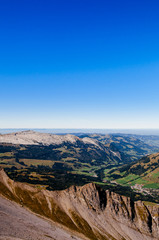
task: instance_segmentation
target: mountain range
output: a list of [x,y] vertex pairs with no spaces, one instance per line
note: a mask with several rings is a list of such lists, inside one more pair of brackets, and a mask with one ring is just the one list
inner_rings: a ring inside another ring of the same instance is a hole
[[[0,239],[6,240],[9,239],[38,239],[42,240],[53,239],[59,240],[64,239],[120,240],[145,240],[158,239],[159,229],[159,153],[158,136],[146,136],[123,134],[125,135],[117,134],[106,135],[100,134],[78,134],[74,135],[68,134],[58,135],[42,133],[31,131],[17,132],[19,133],[3,134],[0,135],[0,207],[1,216]],[[18,222],[13,224],[13,218]]]
[[[112,190],[117,190],[117,192],[121,194],[124,192],[130,195],[132,188],[135,184],[140,184],[137,188],[145,187],[156,188],[158,187],[158,161],[156,162],[150,161],[147,165],[147,170],[143,173],[141,170],[142,157],[153,152],[159,151],[157,136],[123,135],[120,134],[116,135],[86,134],[78,134],[78,136],[68,134],[66,135],[57,135],[32,131],[24,131],[16,133],[4,134],[0,135],[0,166],[2,166],[11,178],[17,181],[25,182],[42,185],[49,190],[58,190],[67,188],[73,185],[82,185],[91,182],[95,182]],[[157,196],[156,193],[156,189],[155,194],[149,194],[150,200],[152,201],[151,195]],[[134,171],[129,169],[136,165]],[[149,173],[147,178],[145,173]],[[123,189],[121,186],[128,187]],[[141,199],[140,195],[137,199]],[[136,200],[137,194],[134,197]]]
[[[61,191],[48,191],[32,185],[15,182],[7,176],[2,168],[0,171],[0,196],[1,221],[4,223],[0,226],[2,239],[7,239],[7,235],[11,233],[8,227],[4,233],[4,226],[6,224],[6,220],[10,225],[12,218],[12,214],[7,212],[9,207],[10,212],[15,212],[15,205],[13,202],[17,203],[16,207],[17,209],[16,215],[21,216],[23,210],[20,208],[25,208],[27,212],[30,210],[38,216],[41,216],[51,220],[56,233],[52,236],[52,232],[49,232],[50,229],[46,229],[44,235],[44,229],[39,230],[41,234],[40,238],[37,231],[37,239],[57,239],[61,240],[60,234],[64,234],[62,239],[67,239],[69,237],[63,238],[66,234],[70,233],[70,239],[115,240],[153,240],[151,239],[157,240],[159,232],[159,205],[146,203],[139,201],[135,202],[128,198],[112,192],[108,190],[105,191],[93,183],[88,184],[82,187],[73,186],[68,189]],[[33,231],[32,235],[28,226],[28,230],[30,233],[29,238],[24,231],[22,238],[22,231],[23,227],[27,231],[25,224],[28,220],[28,218],[22,220],[24,224],[19,232],[13,224],[12,237],[20,239],[34,239],[35,233],[35,224],[40,225],[39,220],[32,216],[30,219],[30,224],[33,224]],[[4,197],[12,201],[8,203],[2,197]],[[32,223],[33,219],[38,222]],[[29,214],[25,212],[24,216]],[[7,220],[6,218],[6,214],[8,214]],[[5,206],[9,204],[8,208]]]

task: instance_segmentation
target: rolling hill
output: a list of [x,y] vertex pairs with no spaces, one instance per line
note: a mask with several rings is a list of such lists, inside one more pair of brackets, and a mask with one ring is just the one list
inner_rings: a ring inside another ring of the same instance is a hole
[[159,199],[159,153],[155,153],[157,154],[152,154],[144,157],[142,158],[138,161],[133,162],[129,164],[124,165],[121,167],[111,169],[106,172],[105,173],[105,182],[110,181],[110,182],[124,186],[128,186],[135,190],[136,191],[145,195],[148,195],[155,196],[153,197]]

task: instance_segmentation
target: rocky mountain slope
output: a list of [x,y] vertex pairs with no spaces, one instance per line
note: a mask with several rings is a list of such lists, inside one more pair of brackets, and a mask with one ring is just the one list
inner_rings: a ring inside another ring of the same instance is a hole
[[132,161],[137,160],[146,155],[157,152],[159,151],[159,136],[150,136],[127,134],[106,134],[108,135],[100,134],[87,134],[79,136],[84,137],[88,137],[99,142],[108,147],[113,151],[117,151],[117,150],[121,153],[121,157],[125,162],[127,161],[131,162]]
[[30,145],[47,145],[45,146],[52,145],[59,145],[63,143],[70,143],[74,144],[78,141],[83,143],[92,144],[100,148],[100,147],[97,142],[97,141],[87,137],[80,139],[79,137],[72,135],[68,134],[64,135],[58,135],[45,133],[41,133],[29,130],[27,131],[23,131],[15,133],[6,134],[0,135],[0,143],[9,143],[13,144]]
[[41,133],[33,131],[27,130],[29,131],[25,131],[14,133],[0,135],[0,143],[10,143],[14,144],[33,145],[59,145],[66,142],[72,143],[76,143],[78,141],[85,143],[92,144],[98,146],[100,149],[100,147],[96,142],[95,140],[84,137],[86,138],[81,139],[73,135],[68,134],[64,135],[58,135],[46,133]]
[[106,192],[93,183],[88,184],[82,187],[77,187],[73,186],[68,189],[61,191],[50,191],[42,189],[37,186],[32,186],[27,184],[15,182],[7,176],[3,169],[0,172],[0,193],[7,198],[18,203],[19,204],[26,207],[36,213],[46,217],[57,223],[66,227],[66,228],[81,234],[90,239],[97,240],[109,240],[107,239],[116,240],[150,240],[152,239],[157,240],[159,235],[159,206],[157,205],[146,204],[140,201],[134,202],[131,199],[106,190]]
[[[148,140],[141,136],[116,134],[102,135],[104,134],[85,134],[77,136],[69,134],[59,135],[51,134],[47,133],[43,133],[27,130],[29,131],[23,131],[15,133],[5,134],[0,134],[0,144],[24,145],[29,147],[30,146],[53,146],[54,150],[59,147],[69,147],[69,146],[79,153],[81,148],[86,150],[84,151],[90,154],[94,150],[96,150],[97,154],[101,156],[103,154],[107,155],[107,160],[111,160],[116,163],[122,162],[126,162],[135,160],[139,159],[143,156],[155,152],[159,151],[159,144],[152,140],[153,136],[149,136],[150,140],[150,144],[148,144]],[[67,156],[67,149],[64,149],[64,152]],[[73,157],[77,157],[74,151]]]
[[113,151],[113,150],[94,139],[87,137],[80,138],[73,135],[59,135],[47,134],[30,131],[25,131],[16,133],[0,135],[0,164],[15,180],[42,184],[48,186],[52,189],[63,189],[75,184],[84,184],[88,182],[97,181],[101,179],[100,174],[100,170],[110,164],[119,164],[123,162],[120,152],[117,150]]
[[[159,193],[157,188],[159,188],[158,175],[158,160],[152,157],[152,161],[144,160],[135,161],[134,159],[145,153],[147,151],[153,150],[150,145],[145,144],[134,136],[126,135],[103,135],[95,134],[75,136],[73,135],[59,135],[47,134],[30,131],[26,131],[16,133],[0,135],[2,143],[0,143],[0,166],[2,166],[11,178],[16,181],[42,185],[46,190],[62,190],[74,185],[83,185],[91,182],[95,182],[102,185],[103,188],[112,190],[122,195],[130,196],[135,200],[153,201],[157,203],[159,202]],[[133,162],[127,165],[123,165],[130,161],[132,155]],[[150,137],[151,142],[154,141]]]
[[[0,146],[7,146],[13,146],[13,151],[18,151],[19,146],[23,146],[18,153],[16,157],[23,158],[27,158],[48,160],[49,159],[56,160],[60,160],[64,159],[69,160],[74,160],[78,159],[83,162],[91,162],[93,159],[96,164],[101,163],[105,161],[107,162],[116,163],[122,162],[121,156],[119,151],[113,151],[113,150],[94,139],[87,137],[80,138],[76,136],[68,134],[66,135],[57,135],[45,133],[41,133],[33,131],[24,131],[20,132],[0,135]],[[3,151],[3,147],[0,150]]]
[[76,240],[80,240],[84,238],[81,238],[81,237],[74,233],[58,226],[51,221],[46,220],[46,219],[32,213],[32,212],[25,208],[20,206],[20,205],[1,196],[0,197],[0,240],[25,240],[23,239],[32,240],[65,240],[69,240],[73,239]]

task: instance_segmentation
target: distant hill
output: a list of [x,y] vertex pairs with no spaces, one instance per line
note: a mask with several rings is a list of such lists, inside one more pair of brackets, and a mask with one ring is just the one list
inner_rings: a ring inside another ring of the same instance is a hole
[[114,151],[119,151],[122,155],[123,162],[129,161],[129,162],[140,159],[142,157],[149,154],[154,153],[159,151],[159,136],[148,136],[142,135],[122,134],[111,134],[107,135],[99,134],[88,134],[86,135],[81,135],[81,137],[88,137],[98,141],[99,142],[108,147]]
[[142,157],[143,156],[155,151],[157,147],[144,143],[143,141],[132,136],[122,135],[112,135],[88,134],[76,136],[68,134],[64,135],[57,135],[32,131],[25,131],[21,132],[0,135],[0,165],[6,170],[10,177],[18,181],[26,182],[45,185],[49,189],[64,189],[72,185],[72,184],[81,185],[91,182],[96,182],[101,183],[113,180],[117,174],[112,177],[112,174],[108,174],[109,171],[113,171],[124,164],[134,161]]
[[101,178],[100,173],[101,168],[104,168],[108,165],[118,165],[123,162],[120,152],[118,150],[114,151],[107,146],[94,139],[87,137],[80,138],[76,136],[67,134],[68,135],[57,135],[41,133],[30,131],[24,131],[16,133],[0,135],[0,166],[6,169],[10,177],[19,181],[38,183],[45,185],[52,189],[63,189],[72,185],[73,184],[79,185],[94,181],[100,181]]
[[[117,150],[114,151],[107,146],[96,140],[92,138],[86,137],[80,138],[76,136],[68,134],[66,135],[57,135],[41,133],[30,131],[25,131],[16,133],[0,135],[0,155],[1,159],[12,159],[12,161],[8,161],[8,166],[10,162],[12,166],[14,160],[18,163],[14,167],[20,167],[19,165],[24,159],[24,164],[21,165],[27,164],[26,159],[48,160],[52,160],[52,166],[55,161],[60,162],[58,161],[65,163],[69,168],[73,168],[73,165],[78,165],[79,169],[81,164],[89,164],[93,166],[98,166],[104,164],[117,164],[123,161],[121,157],[120,152]],[[30,163],[30,164],[34,165],[34,162]]]

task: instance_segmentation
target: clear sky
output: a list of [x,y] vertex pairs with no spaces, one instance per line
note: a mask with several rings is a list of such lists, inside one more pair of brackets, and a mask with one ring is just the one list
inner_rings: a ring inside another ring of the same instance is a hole
[[0,128],[159,128],[159,0],[153,0],[84,0],[0,0]]

